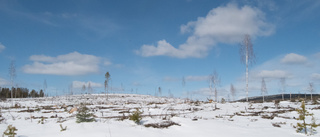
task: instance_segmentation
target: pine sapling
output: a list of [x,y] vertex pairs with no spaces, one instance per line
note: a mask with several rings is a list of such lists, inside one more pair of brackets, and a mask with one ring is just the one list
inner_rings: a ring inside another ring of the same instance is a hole
[[316,129],[319,125],[320,127],[320,124],[316,124],[316,120],[312,115],[312,120],[311,118],[312,123],[310,125],[311,129],[311,133],[309,134],[313,135],[314,133],[315,131],[316,133],[315,127]]
[[312,124],[308,124],[305,122],[306,116],[313,116],[313,113],[309,113],[305,108],[305,103],[303,100],[301,104],[301,109],[297,109],[296,111],[297,111],[299,115],[299,119],[298,117],[297,120],[301,120],[303,122],[301,123],[297,123],[297,130],[295,131],[299,132],[304,131],[305,134],[307,134],[307,126],[309,126]]
[[14,137],[16,135],[15,131],[19,130],[14,127],[15,126],[9,125],[5,131],[4,130],[3,136]]
[[137,110],[133,112],[129,117],[129,119],[133,121],[137,124],[140,125],[141,124],[142,116],[141,117],[142,112],[140,111],[138,110],[140,109],[135,109]]

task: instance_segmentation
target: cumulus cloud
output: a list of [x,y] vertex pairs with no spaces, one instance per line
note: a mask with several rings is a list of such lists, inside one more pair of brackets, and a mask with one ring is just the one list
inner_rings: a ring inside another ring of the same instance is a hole
[[282,63],[287,64],[303,64],[307,62],[307,58],[301,55],[293,53],[289,53],[291,54],[288,54],[283,58],[281,60]]
[[156,56],[160,56],[160,55],[173,57],[182,58],[194,57],[199,58],[207,56],[209,50],[217,43],[235,43],[240,42],[245,34],[250,34],[253,38],[259,36],[267,36],[272,34],[274,29],[273,25],[270,24],[265,21],[264,13],[258,9],[248,6],[244,6],[240,8],[234,4],[227,4],[229,5],[218,7],[213,9],[208,13],[206,17],[200,17],[195,21],[188,22],[187,24],[181,26],[181,33],[191,33],[186,42],[182,44],[177,48],[173,46],[165,40],[158,41],[156,45],[143,45],[140,49],[136,51],[137,54],[145,57]]
[[5,46],[4,45],[0,43],[0,54],[5,48]]
[[318,73],[314,73],[312,74],[311,75],[311,79],[314,80],[320,80],[320,74]]
[[73,88],[82,88],[82,87],[84,84],[87,88],[90,82],[90,86],[93,88],[99,88],[103,87],[103,84],[99,83],[97,83],[90,81],[86,82],[78,81],[73,81],[72,84]]
[[83,75],[91,73],[96,73],[100,70],[99,69],[100,58],[93,55],[82,54],[77,52],[73,52],[71,53],[54,57],[42,55],[34,55],[30,56],[29,60],[33,61],[33,64],[30,64],[26,65],[22,68],[25,73],[36,74],[42,74],[63,75]]
[[10,85],[10,82],[2,78],[0,78],[0,86],[5,86]]
[[270,70],[272,71],[268,70],[263,70],[259,72],[256,76],[256,77],[261,78],[273,78],[271,79],[275,78],[273,79],[282,78],[286,78],[290,77],[289,73],[285,71],[281,70]]

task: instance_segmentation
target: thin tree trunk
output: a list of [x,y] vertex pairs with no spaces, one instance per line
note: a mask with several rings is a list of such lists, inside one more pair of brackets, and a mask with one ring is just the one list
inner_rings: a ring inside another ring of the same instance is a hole
[[[307,127],[306,127],[306,123],[305,123],[305,114],[304,114],[303,125],[305,130],[305,134],[307,134]],[[304,112],[305,113],[305,112]]]
[[217,97],[217,91],[215,87],[215,101],[218,102]]
[[291,100],[291,90],[290,92],[290,102]]
[[246,100],[248,103],[248,48],[247,46],[246,55]]

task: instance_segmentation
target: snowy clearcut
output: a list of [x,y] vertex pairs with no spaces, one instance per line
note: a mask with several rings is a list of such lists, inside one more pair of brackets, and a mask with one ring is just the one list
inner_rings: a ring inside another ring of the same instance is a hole
[[[110,94],[107,102],[105,95],[96,95],[80,95],[53,97],[9,99],[0,101],[1,113],[0,122],[0,129],[1,135],[10,124],[18,129],[17,136],[24,137],[54,137],[59,136],[72,137],[139,137],[144,136],[161,137],[165,136],[180,137],[192,137],[196,136],[207,137],[211,136],[226,137],[244,136],[249,137],[272,137],[276,136],[287,137],[294,137],[307,136],[302,133],[296,133],[297,119],[298,115],[295,110],[300,107],[301,103],[297,102],[281,101],[278,105],[273,102],[258,103],[242,102],[222,103],[195,101],[173,98],[157,97],[146,95],[122,94]],[[76,123],[76,108],[85,103],[94,115],[95,122]],[[128,116],[137,109],[142,112],[142,119],[139,125],[129,119]],[[319,105],[313,105],[308,101],[306,107],[310,113],[314,113],[316,119],[320,118],[320,109]],[[311,118],[307,117],[307,122],[311,122]],[[315,130],[320,131],[319,126]],[[316,131],[315,136],[320,135]],[[66,128],[64,132],[61,127]]]

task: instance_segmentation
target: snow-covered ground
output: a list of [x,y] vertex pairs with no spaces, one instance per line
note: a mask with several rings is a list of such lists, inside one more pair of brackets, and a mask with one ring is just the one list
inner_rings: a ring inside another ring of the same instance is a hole
[[[78,95],[63,97],[58,97],[15,99],[0,102],[2,120],[0,124],[0,130],[1,134],[5,131],[8,125],[13,125],[18,129],[17,136],[24,137],[50,137],[61,136],[84,137],[139,137],[143,136],[164,137],[172,136],[177,137],[192,137],[196,136],[205,137],[213,136],[226,137],[242,136],[251,137],[261,137],[280,136],[284,137],[307,136],[301,133],[296,133],[295,127],[298,121],[296,119],[298,115],[295,109],[300,107],[300,102],[293,102],[283,101],[276,107],[274,103],[270,102],[266,103],[227,103],[223,104],[219,103],[191,102],[182,99],[162,98],[145,95],[111,94],[107,102],[105,95]],[[94,113],[96,122],[86,123],[76,123],[76,117],[77,112],[69,113],[72,108],[79,107],[79,103],[84,103]],[[137,109],[143,112],[142,123],[138,125],[126,117]],[[145,127],[144,125],[155,123],[161,123],[165,121],[170,121],[178,124],[165,128],[161,128]],[[320,119],[320,113],[319,105],[311,105],[310,103],[306,106],[309,112],[314,113],[314,118]],[[60,124],[64,127],[67,126],[67,131],[61,131]],[[311,122],[311,117],[307,117],[307,122]],[[320,131],[320,126],[315,130]],[[281,127],[276,127],[272,125],[278,125]],[[320,132],[314,135],[319,136]],[[44,119],[42,124],[40,119]],[[317,123],[320,123],[318,119]]]

